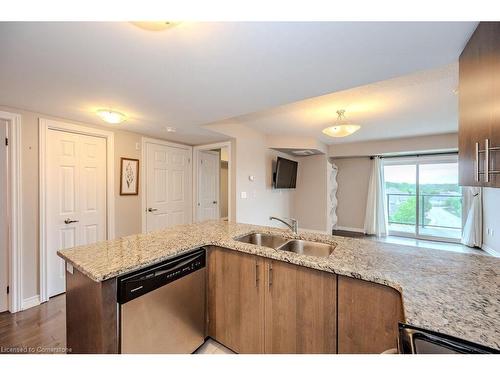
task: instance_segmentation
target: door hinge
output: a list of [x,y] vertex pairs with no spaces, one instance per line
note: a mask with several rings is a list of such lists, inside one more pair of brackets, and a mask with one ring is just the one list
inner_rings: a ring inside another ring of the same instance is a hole
[[6,136],[5,141],[5,146],[8,146],[8,139]]

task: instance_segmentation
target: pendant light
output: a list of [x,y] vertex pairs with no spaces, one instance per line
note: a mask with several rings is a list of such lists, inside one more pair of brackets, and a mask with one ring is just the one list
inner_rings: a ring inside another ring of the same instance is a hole
[[338,117],[335,125],[326,128],[322,130],[323,133],[331,137],[345,137],[350,135],[354,133],[360,129],[360,125],[349,124],[345,119],[345,110],[341,109],[336,111]]

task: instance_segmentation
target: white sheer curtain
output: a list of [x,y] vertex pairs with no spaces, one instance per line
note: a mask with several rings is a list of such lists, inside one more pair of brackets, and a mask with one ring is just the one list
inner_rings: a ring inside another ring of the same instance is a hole
[[364,228],[366,234],[375,235],[379,237],[387,235],[388,228],[386,204],[385,186],[383,164],[380,157],[374,157],[372,163],[372,170],[370,178]]
[[483,232],[482,217],[482,188],[478,187],[463,187],[463,195],[464,211],[466,214],[466,219],[462,234],[462,244],[471,247],[482,247],[482,236]]

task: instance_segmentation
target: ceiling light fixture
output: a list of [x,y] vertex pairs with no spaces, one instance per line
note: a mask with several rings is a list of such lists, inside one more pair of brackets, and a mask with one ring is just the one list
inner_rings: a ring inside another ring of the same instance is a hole
[[156,21],[150,22],[144,21],[140,21],[138,22],[130,22],[134,25],[142,29],[149,31],[161,31],[174,26],[178,23],[174,22],[168,21]]
[[96,113],[102,120],[108,123],[113,124],[117,124],[121,123],[126,120],[126,115],[122,113],[115,111],[107,109],[98,109]]
[[338,116],[336,125],[328,127],[322,130],[323,133],[331,137],[343,137],[348,136],[354,133],[359,130],[361,126],[347,123],[345,119],[345,110],[341,109],[336,111]]
[[168,132],[176,132],[177,129],[175,127],[171,127],[167,126],[166,128],[165,126],[165,130]]

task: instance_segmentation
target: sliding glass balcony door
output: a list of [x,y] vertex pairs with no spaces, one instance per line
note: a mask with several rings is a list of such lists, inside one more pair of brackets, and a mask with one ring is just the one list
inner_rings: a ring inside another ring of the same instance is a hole
[[396,162],[393,158],[390,164],[384,159],[384,171],[385,185],[388,214],[389,230],[390,234],[409,236],[416,236],[417,210],[416,197],[417,185],[416,164],[408,161],[401,160]]
[[387,209],[389,225],[389,234],[427,239],[435,239],[456,242],[460,239],[462,230],[462,198],[461,189],[458,185],[458,162],[456,154],[447,156],[410,158],[384,158],[384,169]]

